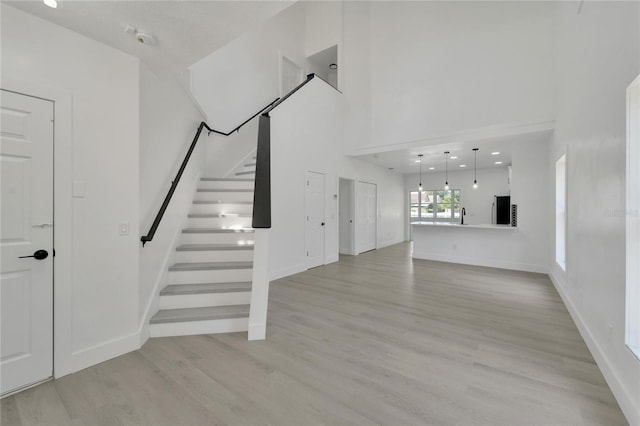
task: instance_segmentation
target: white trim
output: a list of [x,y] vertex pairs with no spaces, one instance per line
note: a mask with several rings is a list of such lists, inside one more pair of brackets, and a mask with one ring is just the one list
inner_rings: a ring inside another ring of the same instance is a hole
[[638,182],[640,178],[640,75],[628,87],[626,91],[626,217],[625,231],[626,239],[625,320],[625,344],[634,355],[640,360],[640,224],[640,186]]
[[542,121],[511,123],[499,125],[482,127],[458,131],[443,135],[430,136],[420,139],[411,141],[387,143],[383,145],[369,146],[365,148],[359,148],[345,154],[351,156],[356,156],[423,147],[429,145],[436,145],[454,143],[461,143],[488,139],[501,138],[539,132],[550,132],[554,130],[555,126],[555,121],[551,120]]
[[73,256],[72,235],[73,229],[72,184],[73,168],[72,155],[73,139],[72,124],[73,100],[71,92],[9,77],[2,76],[2,88],[11,91],[54,101],[54,247],[56,251],[54,262],[54,373],[54,377],[58,378],[73,372],[72,302],[73,286]]
[[283,268],[273,271],[269,271],[269,280],[272,281],[279,279],[299,273],[308,270],[305,264],[300,264],[292,266]]
[[107,341],[91,347],[83,349],[72,354],[73,360],[73,373],[78,371],[108,360],[139,349],[140,333],[137,331],[131,334]]
[[250,322],[248,326],[248,341],[261,340],[266,340],[266,324],[262,323],[252,323]]
[[624,414],[631,425],[640,424],[640,402],[634,399],[631,392],[625,386],[623,382],[612,367],[613,365],[600,346],[586,323],[560,284],[560,279],[552,271],[548,275],[570,314],[588,348],[602,373],[614,396]]
[[422,252],[418,252],[414,251],[412,257],[416,259],[430,260],[444,262],[489,267],[539,273],[548,273],[548,266],[546,265],[529,264],[525,263],[503,261],[495,259],[489,260],[479,260],[476,258],[472,258],[461,256],[449,256],[436,253]]
[[378,249],[384,248],[389,246],[401,243],[405,241],[403,238],[396,238],[398,239],[389,240],[381,242],[378,243],[377,246]]

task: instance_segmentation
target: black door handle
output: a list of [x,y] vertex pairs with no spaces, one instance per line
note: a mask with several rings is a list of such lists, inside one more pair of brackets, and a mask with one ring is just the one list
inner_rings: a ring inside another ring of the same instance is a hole
[[321,226],[325,226],[325,222],[323,222],[322,221]]
[[30,258],[32,257],[38,260],[42,260],[47,258],[48,257],[48,253],[46,250],[40,249],[42,250],[37,250],[33,255],[27,256],[21,256],[18,258]]

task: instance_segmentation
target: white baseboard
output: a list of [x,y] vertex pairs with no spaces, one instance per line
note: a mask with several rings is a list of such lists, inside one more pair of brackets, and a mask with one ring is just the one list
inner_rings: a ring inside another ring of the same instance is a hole
[[249,323],[248,330],[248,341],[261,340],[266,340],[266,324],[260,323]]
[[339,260],[339,256],[338,255],[330,257],[325,260],[325,265],[326,265],[340,261]]
[[381,242],[377,244],[377,249],[385,248],[386,247],[404,242],[405,241],[402,237],[401,239],[395,239]]
[[568,310],[581,335],[603,375],[612,392],[625,416],[631,425],[640,425],[640,401],[632,397],[631,393],[626,387],[612,366],[611,362],[603,350],[601,345],[597,342],[588,326],[564,289],[560,279],[552,270],[549,274],[550,279]]
[[548,273],[548,266],[505,261],[494,259],[487,260],[481,259],[463,257],[442,255],[437,253],[419,252],[413,251],[413,258],[420,259],[462,264],[497,268],[538,273]]
[[282,268],[278,270],[269,272],[269,280],[272,281],[292,275],[302,272],[306,271],[308,269],[305,264],[295,265],[290,267]]
[[72,353],[72,372],[76,372],[119,356],[136,350],[140,348],[140,333],[137,331],[133,333]]

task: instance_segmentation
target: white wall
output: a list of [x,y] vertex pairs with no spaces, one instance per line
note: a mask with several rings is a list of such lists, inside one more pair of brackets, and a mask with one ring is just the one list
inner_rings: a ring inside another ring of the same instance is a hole
[[226,131],[232,129],[279,96],[280,58],[283,54],[305,69],[307,65],[304,53],[305,45],[305,4],[299,3],[288,8],[257,28],[241,36],[190,67],[192,92],[208,117],[208,122],[212,127]]
[[[355,142],[355,149],[383,147],[401,143],[422,142],[447,135],[497,127],[507,131],[516,123],[535,123],[552,120],[552,33],[550,5],[543,2],[371,2],[367,5],[344,5],[345,83],[342,89],[350,103],[366,102],[362,88],[370,77],[371,117],[371,138],[361,138]],[[362,55],[358,63],[351,60],[354,54]]]
[[307,171],[324,173],[326,193],[325,203],[326,235],[325,263],[330,263],[338,260],[338,200],[333,196],[338,193],[339,177],[376,183],[378,187],[378,248],[404,240],[404,183],[401,175],[362,161],[342,156],[342,132],[341,95],[320,79],[315,79],[271,113],[272,227],[270,234],[269,267],[271,279],[306,270],[305,241],[305,177]]
[[[72,117],[58,117],[72,123],[72,157],[55,158],[55,167],[72,171],[73,180],[85,184],[85,195],[72,200],[56,198],[56,203],[72,203],[72,224],[68,234],[56,236],[72,244],[72,282],[56,282],[56,297],[69,297],[72,308],[71,337],[62,343],[56,333],[56,345],[63,344],[71,359],[71,369],[77,369],[133,349],[137,343],[138,313],[139,166],[139,61],[135,58],[72,32],[2,4],[2,85],[10,79],[67,93],[72,99]],[[119,236],[119,224],[129,224],[129,235]],[[61,258],[71,253],[60,253]]]
[[341,80],[338,85],[343,92],[343,111],[344,121],[343,130],[344,144],[346,152],[354,151],[359,146],[370,144],[371,136],[371,78],[370,65],[371,61],[370,42],[370,2],[362,1],[348,1],[343,3],[343,24],[342,55],[339,62]]
[[[491,224],[491,208],[495,195],[510,195],[509,175],[507,167],[497,167],[493,168],[479,169],[477,172],[478,188],[473,190],[474,170],[456,171],[448,173],[449,188],[461,190],[461,207],[465,207],[466,214],[464,223],[473,224]],[[443,189],[445,181],[445,173],[423,172],[422,181],[424,190]],[[406,205],[409,206],[409,192],[418,190],[419,174],[406,174],[405,179]]]
[[[203,117],[175,78],[167,77],[159,77],[142,64],[140,70],[140,159],[139,170],[140,192],[140,232],[146,235],[173,181]],[[153,314],[156,310],[152,303],[157,297],[157,289],[164,285],[164,277],[173,256],[174,242],[186,219],[187,212],[191,205],[197,179],[204,169],[206,148],[213,138],[203,131],[196,148],[168,207],[153,240],[139,249],[140,262],[139,295],[139,318],[143,329],[147,327],[149,314]]]
[[585,2],[579,16],[573,3],[557,2],[555,6],[554,25],[556,89],[556,129],[549,161],[551,165],[566,151],[567,155],[567,275],[552,265],[552,278],[627,418],[631,424],[640,424],[640,363],[624,344],[625,314],[625,89],[640,72],[640,8],[638,2]]
[[551,197],[548,191],[551,179],[550,174],[553,169],[548,165],[549,145],[549,140],[545,137],[535,142],[520,142],[513,145],[512,152],[511,203],[518,205],[518,238],[515,242],[514,251],[519,251],[522,257],[529,264],[539,267],[538,271],[547,273],[549,269],[550,255],[549,247],[554,228],[551,222],[554,214],[551,205]]
[[324,50],[334,45],[340,45],[342,38],[342,7],[343,3],[338,1],[307,1],[305,4],[305,23],[305,54],[307,57]]

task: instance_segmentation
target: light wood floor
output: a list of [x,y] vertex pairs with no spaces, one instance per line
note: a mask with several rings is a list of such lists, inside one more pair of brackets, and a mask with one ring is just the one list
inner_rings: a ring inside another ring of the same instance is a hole
[[407,243],[352,257],[341,257],[340,262],[271,283],[267,341],[247,342],[246,333],[151,339],[142,349],[2,400],[2,425],[35,424],[60,425],[207,425],[211,424],[340,425],[348,424],[421,425],[427,424],[498,425],[611,425],[627,423],[556,291],[545,275],[466,266],[410,259]]

